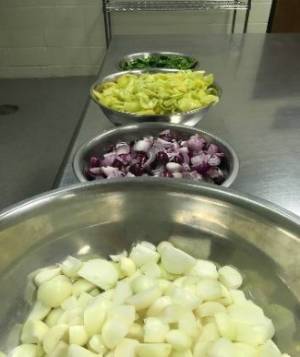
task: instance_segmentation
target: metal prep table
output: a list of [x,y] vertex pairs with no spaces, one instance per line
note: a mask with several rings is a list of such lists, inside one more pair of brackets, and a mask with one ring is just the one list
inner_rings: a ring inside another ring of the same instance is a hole
[[[118,70],[117,65],[119,59],[125,54],[147,50],[168,50],[188,53],[199,59],[200,67],[214,74],[223,91],[220,103],[212,109],[204,120],[198,126],[223,138],[234,147],[240,159],[240,172],[232,188],[268,200],[300,215],[300,49],[300,35],[273,35],[258,34],[236,35],[209,35],[196,36],[116,36],[111,43],[98,78]],[[77,182],[72,170],[72,159],[75,150],[86,141],[112,126],[94,102],[89,101],[83,113],[81,124],[78,129],[57,180],[57,186],[64,186]]]

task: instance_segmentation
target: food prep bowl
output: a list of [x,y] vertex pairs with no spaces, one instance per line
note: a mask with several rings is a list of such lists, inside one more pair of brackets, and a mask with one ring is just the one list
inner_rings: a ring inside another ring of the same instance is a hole
[[[123,70],[124,63],[133,61],[137,59],[146,59],[152,56],[179,56],[187,58],[191,61],[191,65],[189,69],[195,68],[197,65],[198,61],[194,58],[186,54],[177,52],[161,51],[154,51],[152,52],[146,52],[132,53],[125,56],[121,59],[118,65],[119,69]],[[156,68],[154,67],[148,67],[151,68]]]
[[145,123],[141,124],[134,124],[107,131],[94,138],[79,148],[74,157],[73,162],[73,169],[75,174],[79,181],[84,182],[88,181],[84,174],[85,170],[87,167],[91,156],[98,155],[106,153],[110,146],[121,141],[129,142],[149,135],[156,136],[163,130],[169,129],[180,137],[186,138],[197,133],[205,138],[210,143],[217,144],[221,150],[221,151],[225,153],[225,169],[227,173],[227,178],[222,184],[223,186],[228,187],[233,183],[237,176],[239,168],[239,162],[238,157],[233,148],[225,141],[207,132],[194,128],[165,123]]
[[[174,114],[160,115],[141,115],[130,113],[121,112],[107,107],[100,103],[95,96],[93,92],[94,88],[99,85],[103,84],[104,82],[115,81],[119,77],[125,74],[129,74],[130,73],[138,75],[144,73],[171,73],[178,72],[178,70],[170,69],[150,69],[146,70],[140,70],[124,71],[111,74],[103,78],[100,82],[98,81],[91,86],[90,91],[90,96],[95,103],[100,107],[106,116],[114,125],[119,126],[128,124],[132,123],[153,122],[165,122],[175,124],[180,124],[188,126],[193,126],[198,125],[199,121],[203,119],[213,105],[210,105],[204,108],[196,109],[187,112],[183,112]],[[214,83],[213,87],[217,89],[219,98],[221,95],[221,89],[218,84]]]
[[29,309],[24,294],[28,274],[36,269],[62,261],[69,254],[83,259],[99,254],[105,256],[116,253],[129,248],[134,242],[144,240],[157,244],[163,240],[170,240],[178,247],[199,258],[209,259],[223,265],[228,264],[236,266],[244,275],[244,292],[264,309],[267,315],[273,319],[277,330],[276,342],[280,349],[294,356],[298,355],[300,324],[299,304],[300,298],[300,219],[268,203],[231,191],[208,185],[202,185],[176,180],[144,179],[132,179],[83,184],[47,193],[17,205],[0,214],[0,301],[0,348],[6,352],[17,343],[17,324],[23,321]]

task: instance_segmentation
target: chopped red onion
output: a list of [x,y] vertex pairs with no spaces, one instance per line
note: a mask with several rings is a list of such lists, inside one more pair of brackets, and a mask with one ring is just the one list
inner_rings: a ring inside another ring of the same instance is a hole
[[221,161],[221,159],[216,155],[214,154],[212,155],[208,158],[207,163],[211,166],[216,166],[220,165]]
[[180,172],[174,172],[172,173],[174,178],[182,178],[183,176],[184,175]]
[[130,146],[128,144],[124,142],[121,142],[116,144],[116,153],[117,155],[128,154],[130,153]]
[[219,149],[217,145],[214,144],[210,144],[208,147],[207,152],[209,154],[214,154],[218,153]]
[[166,164],[166,169],[170,172],[172,173],[181,171],[182,170],[182,166],[179,164],[174,162],[170,162]]
[[102,170],[103,172],[106,177],[106,178],[110,178],[123,176],[121,171],[117,168],[110,166],[108,166],[104,167],[103,165]]
[[202,165],[208,162],[207,157],[207,155],[203,152],[191,158],[191,163],[193,167],[198,167],[196,166]]
[[93,155],[90,159],[90,165],[91,169],[93,167],[98,167],[100,164],[99,158],[98,158],[94,156]]
[[190,150],[194,151],[199,152],[203,149],[207,141],[198,134],[194,134],[196,135],[191,136],[187,143]]
[[149,166],[154,162],[156,158],[156,154],[153,151],[149,150],[148,153],[148,160],[144,163],[143,167],[145,168]]
[[111,166],[115,160],[117,155],[116,156],[115,152],[111,152],[106,154],[105,155],[104,153],[103,158],[101,162],[101,166]]
[[221,169],[222,159],[225,155],[216,144],[207,143],[206,139],[197,134],[194,135],[189,138],[181,138],[177,135],[169,130],[164,130],[155,138],[151,136],[127,143],[125,142],[119,142],[109,148],[108,152],[100,156],[92,155],[88,166],[85,170],[86,177],[90,180],[102,179],[118,177],[129,177],[144,176],[163,177],[182,178],[194,180],[201,180],[218,184],[222,184],[226,177],[226,173]]
[[151,137],[146,137],[141,140],[137,141],[134,145],[133,150],[134,148],[134,151],[144,152],[148,152],[148,151],[151,147],[153,143],[153,138]]

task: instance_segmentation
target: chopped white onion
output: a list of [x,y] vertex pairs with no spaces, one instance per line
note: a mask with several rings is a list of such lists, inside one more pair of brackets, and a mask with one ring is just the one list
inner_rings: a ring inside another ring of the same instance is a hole
[[139,343],[136,340],[132,339],[124,338],[117,346],[114,351],[114,357],[134,357],[136,356],[135,352],[136,348]]
[[204,260],[197,260],[195,264],[192,268],[189,273],[189,275],[196,276],[202,278],[214,279],[218,279],[219,276],[216,265],[212,262]]
[[38,344],[42,342],[45,335],[49,328],[48,327],[45,323],[39,320],[27,320],[27,321],[24,325],[22,330],[21,341],[24,343],[29,343],[29,344],[33,343]]
[[[213,343],[208,352],[207,356],[210,357],[233,357],[235,353],[235,350],[232,342],[229,340],[225,338],[221,338],[219,339]],[[242,356],[240,357],[245,357],[243,356]]]
[[40,270],[36,275],[34,279],[35,283],[39,286],[45,282],[51,279],[60,274],[61,269],[58,267],[54,267],[50,268],[45,268]]
[[[129,253],[125,252],[111,256],[111,260],[96,258],[84,262],[70,256],[59,266],[45,268],[31,274],[31,285],[37,292],[37,299],[23,327],[20,340],[23,343],[9,353],[8,357],[178,357],[290,357],[286,354],[282,354],[272,339],[275,331],[272,321],[266,317],[262,309],[247,298],[240,288],[243,282],[242,275],[237,269],[228,265],[218,268],[213,262],[197,259],[176,247],[169,242],[161,242],[157,248],[150,242],[139,242]],[[284,327],[291,326],[291,334],[294,330],[295,323],[292,315],[280,307],[281,315],[287,316]]]
[[46,281],[41,284],[38,290],[37,296],[38,300],[42,303],[47,306],[53,307],[57,307],[67,298],[72,294],[72,285],[70,281],[67,277],[62,275],[58,275],[51,279]]
[[107,349],[104,344],[102,338],[100,334],[98,335],[96,335],[92,336],[88,343],[88,345],[89,349],[93,352],[99,353],[100,355],[104,354],[107,350]]
[[92,283],[104,290],[107,290],[115,286],[118,280],[119,276],[118,270],[116,268],[113,263],[110,262],[103,259],[93,259],[85,262],[78,272],[78,275],[82,277]]
[[49,354],[53,352],[53,351],[57,346],[60,341],[65,339],[67,336],[68,329],[68,325],[62,324],[58,324],[49,329],[46,333],[43,339],[43,348],[45,352]]
[[74,283],[72,289],[73,287],[72,293],[74,296],[78,296],[82,293],[85,292],[89,292],[95,288],[95,285],[88,281],[88,280],[80,278]]
[[82,265],[82,262],[78,259],[74,257],[70,256],[68,256],[63,262],[61,265],[61,269],[64,275],[69,276],[67,277],[73,278],[77,276],[77,272],[78,272]]
[[183,274],[188,272],[194,265],[196,261],[193,257],[179,249],[175,247],[170,243],[158,246],[158,250],[161,255],[162,266],[171,274]]
[[92,300],[90,304],[88,304],[85,310],[83,315],[84,325],[86,331],[89,336],[92,336],[96,334],[100,333],[103,324],[107,315],[108,311],[110,307],[110,302],[104,299],[99,299],[95,300]]
[[166,336],[166,341],[171,345],[173,349],[178,351],[182,351],[190,349],[192,344],[192,340],[191,337],[186,334],[182,331],[178,329],[174,329],[174,330],[169,331]]
[[158,318],[153,317],[149,317],[144,320],[144,342],[149,343],[159,343],[164,342],[167,334],[169,330],[169,325]]
[[75,344],[80,346],[84,346],[88,341],[88,336],[85,330],[84,326],[80,325],[73,325],[75,326],[70,326],[69,331],[69,343],[71,344]]
[[205,301],[215,300],[221,298],[222,296],[222,291],[220,283],[219,284],[216,280],[210,279],[202,279],[197,285],[197,293],[200,298]]
[[73,344],[72,346],[72,343],[69,347],[68,352],[68,357],[99,357],[98,355],[92,352],[85,348],[78,345]]
[[145,344],[139,344],[136,348],[136,353],[138,357],[167,357],[170,355],[171,351],[172,348],[170,344],[164,343],[153,343],[149,344],[143,343]]
[[36,301],[28,317],[28,320],[42,320],[47,316],[51,309],[50,307],[45,305],[41,302],[40,301]]
[[138,267],[150,262],[157,262],[159,258],[159,254],[155,251],[155,246],[150,245],[146,242],[140,242],[142,243],[138,243],[135,247],[133,247],[129,256],[133,261],[136,265]]
[[234,268],[230,266],[225,266],[219,269],[219,279],[221,283],[222,283],[228,288],[234,289],[238,289],[242,284],[243,280],[241,274]]

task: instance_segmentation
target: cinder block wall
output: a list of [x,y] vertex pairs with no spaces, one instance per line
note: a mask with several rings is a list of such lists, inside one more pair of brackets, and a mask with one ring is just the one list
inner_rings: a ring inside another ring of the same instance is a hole
[[[0,78],[45,77],[54,76],[89,75],[96,73],[102,60],[105,50],[104,30],[101,6],[101,0],[0,0]],[[159,33],[166,34],[186,33],[197,34],[212,32],[230,32],[232,12],[178,13],[159,13],[127,13],[113,14],[112,22],[115,34],[155,34]],[[249,25],[249,32],[265,32],[267,25],[272,0],[254,0]],[[241,33],[244,16],[241,12],[237,19],[236,31]]]

